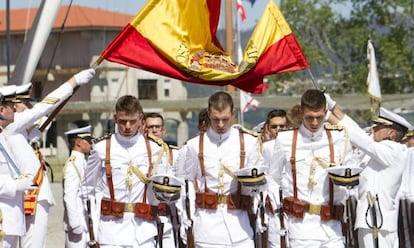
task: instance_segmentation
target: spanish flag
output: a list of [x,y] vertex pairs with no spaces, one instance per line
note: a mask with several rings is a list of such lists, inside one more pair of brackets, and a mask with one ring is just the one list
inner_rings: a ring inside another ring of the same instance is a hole
[[102,59],[149,71],[166,76],[189,82],[219,86],[232,85],[248,92],[261,93],[264,88],[263,79],[265,75],[295,71],[309,68],[309,65],[301,49],[288,24],[274,1],[270,0],[246,47],[240,64],[235,63],[221,46],[216,36],[221,4],[219,0],[149,0],[142,9],[127,25],[102,53],[100,60]]

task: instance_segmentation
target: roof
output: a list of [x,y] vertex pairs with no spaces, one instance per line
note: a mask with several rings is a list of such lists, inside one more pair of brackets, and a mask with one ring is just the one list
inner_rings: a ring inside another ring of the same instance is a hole
[[[74,29],[95,27],[116,28],[123,28],[132,19],[132,15],[117,12],[113,12],[97,8],[88,7],[76,5],[71,5],[65,25],[65,29]],[[14,33],[28,30],[37,14],[37,8],[26,8],[22,9],[10,9],[10,30]],[[68,5],[64,6],[61,6],[58,13],[53,26],[53,30],[59,30],[61,27],[67,11],[69,7]],[[6,32],[6,10],[0,10],[0,33]]]

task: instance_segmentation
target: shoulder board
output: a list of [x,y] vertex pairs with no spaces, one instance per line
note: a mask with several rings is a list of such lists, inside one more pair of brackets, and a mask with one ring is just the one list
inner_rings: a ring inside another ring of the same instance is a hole
[[69,164],[75,161],[76,159],[77,158],[73,155],[72,155],[66,160],[65,165]]
[[246,128],[241,126],[240,126],[235,127],[238,128],[241,132],[252,135],[253,136],[258,137],[262,135],[260,133]]
[[169,148],[177,150],[181,148],[180,147],[175,145],[168,145]]
[[344,130],[344,126],[338,125],[325,124],[325,126],[324,124],[325,130],[333,130],[340,131]]
[[110,138],[112,134],[111,133],[107,133],[109,134],[106,134],[100,137],[94,138],[92,141],[92,143],[96,144],[97,143],[103,140]]
[[60,100],[59,98],[51,97],[46,97],[40,102],[48,104],[55,104]]
[[162,139],[157,137],[150,133],[150,134],[147,135],[148,138],[156,143],[161,146],[162,145],[165,143]]

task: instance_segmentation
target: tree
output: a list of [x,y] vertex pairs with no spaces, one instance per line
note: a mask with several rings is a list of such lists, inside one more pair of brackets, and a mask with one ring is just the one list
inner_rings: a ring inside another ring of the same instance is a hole
[[[366,79],[368,71],[366,52],[367,41],[370,37],[376,49],[377,62],[382,92],[391,94],[395,93],[412,92],[414,84],[414,73],[413,31],[413,2],[406,0],[398,1],[376,0],[313,0],[309,1],[299,0],[292,0],[288,1],[281,1],[280,8],[302,47],[311,66],[311,70],[317,78],[325,78],[329,75],[340,84],[339,93],[360,92],[366,92]],[[294,77],[299,74],[275,75],[276,81]],[[338,12],[335,7],[346,4],[349,13]]]

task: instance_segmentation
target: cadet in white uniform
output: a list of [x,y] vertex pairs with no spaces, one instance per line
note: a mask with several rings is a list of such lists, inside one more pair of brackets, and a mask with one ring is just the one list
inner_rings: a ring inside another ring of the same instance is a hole
[[[357,123],[339,109],[334,101],[328,96],[328,105],[332,112],[329,121],[334,124],[338,123],[348,128],[351,143],[365,153],[370,157],[362,166],[365,167],[360,177],[359,196],[357,207],[355,227],[360,229],[358,230],[359,245],[363,247],[379,247],[399,247],[398,231],[398,203],[397,194],[401,184],[402,175],[407,155],[407,147],[399,143],[408,129],[412,127],[404,118],[384,108],[380,108],[380,113],[378,119],[374,120],[375,125],[373,129],[373,138],[367,135],[365,131],[359,127]],[[379,228],[378,238],[374,235]],[[372,217],[376,214],[377,218]]]
[[[0,211],[1,209],[3,219],[2,224],[2,229],[5,233],[2,247],[6,248],[13,247],[18,247],[18,238],[22,236],[25,232],[25,222],[23,210],[23,197],[24,191],[30,189],[33,181],[35,170],[30,171],[30,167],[26,167],[26,164],[20,161],[21,157],[16,157],[11,151],[11,147],[16,145],[17,140],[8,135],[3,132],[6,126],[13,122],[15,109],[14,107],[15,93],[15,87],[7,86],[0,89],[0,176]],[[26,150],[22,152],[27,152]]]
[[[408,130],[402,141],[408,148],[408,153],[405,168],[403,173],[401,186],[399,192],[400,205],[399,208],[400,213],[399,216],[399,230],[400,240],[404,237],[405,247],[410,247],[414,246],[414,216],[413,212],[414,208],[414,130]],[[404,243],[399,245],[404,248]],[[403,234],[400,232],[404,232]]]
[[[244,132],[242,128],[232,126],[236,114],[231,96],[225,92],[217,92],[210,96],[208,103],[208,114],[210,122],[206,132],[189,140],[181,151],[177,162],[178,170],[177,174],[178,178],[185,178],[188,182],[189,197],[191,208],[191,216],[187,216],[187,211],[183,210],[182,231],[183,239],[186,239],[184,229],[189,227],[193,221],[194,238],[196,247],[254,247],[253,230],[250,225],[248,213],[252,207],[249,189],[241,186],[234,177],[233,173],[241,168],[259,165],[263,162],[259,149],[258,138]],[[184,206],[185,196],[182,200]]]
[[[332,184],[328,176],[327,169],[331,166],[338,166],[347,165],[351,159],[347,155],[351,148],[347,139],[345,131],[338,127],[324,125],[326,113],[326,101],[322,92],[313,88],[304,93],[301,100],[302,124],[296,129],[279,131],[276,141],[264,142],[263,153],[266,161],[272,161],[278,157],[283,156],[279,152],[282,148],[285,158],[285,174],[282,179],[283,168],[276,165],[271,167],[270,177],[276,182],[269,186],[269,195],[272,205],[272,210],[276,213],[279,206],[274,204],[280,204],[278,186],[282,185],[284,198],[283,203],[283,208],[288,217],[287,225],[289,229],[288,235],[290,247],[345,247],[342,232],[342,225],[344,207],[342,203],[346,197],[346,189]],[[274,230],[269,233],[270,247],[279,247],[280,239],[279,233]],[[278,215],[271,215],[268,225],[278,225],[279,219]]]
[[[75,87],[88,83],[95,73],[94,69],[87,69],[74,75],[71,79],[49,94],[39,103],[35,104],[30,110],[22,103],[16,104],[18,111],[15,117],[15,121],[4,130],[9,134],[20,134],[27,138],[29,137],[29,131],[33,131],[33,124],[42,117],[50,113],[72,94]],[[26,233],[22,239],[22,247],[44,247],[47,230],[49,208],[56,204],[52,192],[46,172],[44,171],[43,180],[39,188],[39,193],[37,197],[37,203],[34,215],[26,215]],[[18,86],[19,91],[19,99],[22,101],[28,101],[30,94],[29,92],[30,84]],[[38,161],[33,161],[32,167],[39,168]],[[18,147],[31,146],[26,142],[25,144],[22,144]]]
[[66,162],[63,171],[63,192],[64,214],[64,226],[66,235],[65,240],[65,247],[70,248],[82,248],[87,247],[87,243],[89,239],[88,234],[88,212],[86,198],[88,195],[87,190],[82,184],[84,180],[84,172],[87,164],[86,157],[90,152],[92,143],[91,126],[87,126],[78,128],[65,132],[67,136],[69,145],[71,148],[71,152],[70,156]]
[[158,158],[161,150],[159,144],[149,139],[143,134],[144,116],[143,111],[138,99],[133,96],[127,95],[119,98],[116,103],[114,119],[117,125],[117,132],[107,136],[95,144],[89,157],[85,175],[87,188],[94,188],[97,195],[102,195],[100,220],[98,226],[98,239],[101,247],[153,247],[160,239],[155,238],[158,234],[157,225],[158,217],[168,215],[164,205],[158,206],[158,202],[153,195],[152,187],[148,187],[149,178],[160,166]]
[[[145,122],[145,133],[148,135],[152,135],[160,139],[159,143],[163,144],[164,151],[162,160],[163,168],[159,169],[156,173],[164,173],[168,175],[174,176],[176,171],[175,161],[178,155],[178,147],[164,143],[165,141],[162,140],[166,132],[166,130],[163,116],[159,113],[151,112],[145,114],[144,118]],[[175,226],[172,226],[171,218],[164,216],[160,216],[161,221],[164,223],[164,230],[163,245],[166,247],[174,247],[178,242],[178,223],[177,210],[174,204],[168,204],[173,212],[175,218],[174,222]]]

